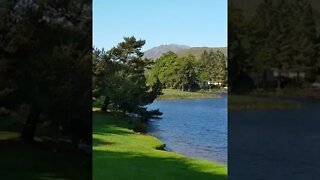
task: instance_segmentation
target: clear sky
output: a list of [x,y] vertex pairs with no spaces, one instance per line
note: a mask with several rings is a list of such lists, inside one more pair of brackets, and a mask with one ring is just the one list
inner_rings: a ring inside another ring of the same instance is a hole
[[134,36],[138,39],[146,40],[146,43],[142,50],[146,50],[158,45],[169,44],[179,44],[200,47],[204,46],[211,47],[227,47],[227,0],[93,0],[93,45],[99,48],[104,48],[107,50],[121,42],[125,36]]

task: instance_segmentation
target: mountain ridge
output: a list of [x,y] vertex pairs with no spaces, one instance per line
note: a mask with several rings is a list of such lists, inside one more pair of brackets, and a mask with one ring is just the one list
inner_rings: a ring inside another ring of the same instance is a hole
[[171,51],[175,53],[177,53],[182,50],[191,48],[190,46],[175,44],[164,44],[166,45],[162,45],[154,47],[145,51],[144,53],[144,57],[151,59],[155,59],[159,57],[163,54],[168,52]]
[[151,48],[145,51],[144,52],[144,57],[150,59],[156,59],[162,56],[163,54],[168,52],[171,51],[175,53],[179,56],[185,56],[189,54],[195,55],[198,59],[205,50],[210,51],[215,51],[219,50],[222,51],[227,57],[227,47],[193,47],[185,45],[175,44],[164,44],[166,45],[162,45]]

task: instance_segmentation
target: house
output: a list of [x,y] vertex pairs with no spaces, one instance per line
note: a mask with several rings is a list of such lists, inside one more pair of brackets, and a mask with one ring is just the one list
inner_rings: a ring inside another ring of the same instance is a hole
[[299,79],[304,80],[306,77],[306,73],[304,72],[293,71],[281,72],[281,74],[277,68],[269,68],[271,69],[266,69],[261,72],[263,73],[250,73],[250,75],[249,75],[252,79],[254,81],[255,85],[261,85],[269,87],[274,87],[278,86],[279,80],[280,80],[281,87],[294,79]]
[[215,82],[207,81],[205,82],[197,82],[198,86],[201,87],[207,88],[216,86],[220,86],[223,84],[219,82]]

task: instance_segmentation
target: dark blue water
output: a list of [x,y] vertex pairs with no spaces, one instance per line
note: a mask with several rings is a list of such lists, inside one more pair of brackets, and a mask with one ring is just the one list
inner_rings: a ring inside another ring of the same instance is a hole
[[307,179],[314,180],[320,179],[320,101],[302,101],[304,109],[292,110],[276,110],[254,111],[229,112],[228,119],[229,157],[228,178],[237,180],[258,179],[262,179],[301,180]]
[[159,109],[163,114],[161,119],[152,120],[148,126],[149,133],[154,135],[165,143],[167,149],[172,151],[177,152],[192,158],[209,160],[227,165],[227,96],[222,96],[221,98],[215,99],[178,100],[156,101],[147,108],[152,109]]

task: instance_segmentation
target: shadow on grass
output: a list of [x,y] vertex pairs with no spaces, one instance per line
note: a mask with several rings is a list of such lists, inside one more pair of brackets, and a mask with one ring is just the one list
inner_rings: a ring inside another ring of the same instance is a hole
[[115,113],[95,112],[94,111],[93,118],[94,122],[93,131],[94,134],[102,135],[111,134],[126,135],[131,134],[131,132],[125,129],[129,129],[133,130],[139,123],[142,123],[137,119]]
[[15,139],[8,140],[4,140],[0,141],[0,157],[1,161],[0,166],[0,175],[1,179],[19,180],[26,179],[42,180],[47,179],[57,179],[82,180],[91,179],[92,174],[91,167],[91,157],[87,157],[81,152],[75,149],[73,149],[65,145],[64,144],[62,149],[60,144],[59,149],[55,147],[52,142],[26,142]]
[[111,125],[109,126],[105,126],[101,128],[96,128],[95,127],[94,134],[102,135],[111,134],[126,135],[131,134],[131,132],[129,131],[124,130],[120,128],[118,127],[120,126],[115,126]]
[[[168,152],[161,151],[157,152],[150,151],[146,152],[135,149],[128,145],[128,149],[114,148],[114,150],[94,150],[93,153],[93,179],[98,180],[112,179],[113,180],[132,180],[136,179],[143,180],[191,180],[195,179],[198,180],[226,180],[227,176],[225,172],[225,167],[217,165],[216,166],[210,162],[192,160],[178,156],[167,154]],[[93,117],[94,122],[93,129],[93,133],[98,136],[94,138],[94,145],[102,146],[107,145],[111,149],[115,142],[109,143],[103,139],[109,139],[103,136],[113,135],[128,136],[123,138],[127,141],[132,133],[126,129],[132,127],[138,122],[134,119],[123,116],[115,116],[110,114],[108,115],[94,112]]]
[[98,138],[93,138],[93,146],[101,146],[108,145],[112,145],[115,143],[113,142],[108,142],[104,140],[102,140]]
[[[226,180],[228,176],[221,174],[216,174],[203,171],[197,166],[189,163],[185,159],[171,158],[165,158],[149,156],[137,154],[118,152],[112,152],[100,151],[94,150],[93,171],[93,176],[95,180],[101,180],[105,179],[120,180],[134,179],[145,180],[164,180],[162,179],[171,180],[193,180],[195,179],[200,180]],[[214,167],[217,168],[224,168],[222,167]],[[213,169],[214,171],[219,169]]]

